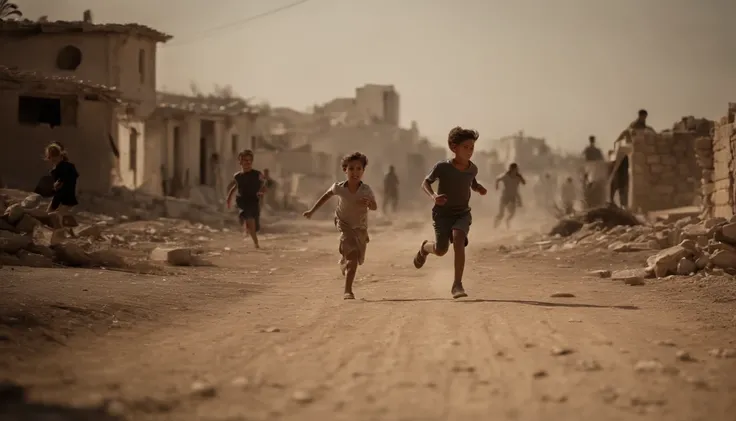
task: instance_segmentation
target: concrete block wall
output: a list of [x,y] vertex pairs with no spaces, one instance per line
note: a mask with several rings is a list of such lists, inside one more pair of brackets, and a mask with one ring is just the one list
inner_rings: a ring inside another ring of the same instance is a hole
[[730,123],[726,120],[716,125],[714,130],[713,143],[713,162],[712,187],[709,191],[711,194],[711,200],[713,208],[713,216],[730,217],[734,214],[733,184],[734,172],[734,154],[736,139],[736,130],[734,130],[734,124]]
[[642,132],[636,134],[632,140],[631,160],[634,164],[630,167],[632,208],[646,212],[696,205],[699,198],[701,171],[696,161],[694,150],[695,146],[695,134],[687,132],[666,132],[659,134],[652,132]]

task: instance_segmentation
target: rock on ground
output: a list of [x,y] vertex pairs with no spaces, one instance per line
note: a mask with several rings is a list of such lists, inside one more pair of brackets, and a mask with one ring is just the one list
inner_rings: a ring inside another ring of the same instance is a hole
[[150,259],[154,261],[165,262],[174,266],[191,266],[194,262],[193,255],[190,249],[186,248],[166,248],[158,247],[151,252]]

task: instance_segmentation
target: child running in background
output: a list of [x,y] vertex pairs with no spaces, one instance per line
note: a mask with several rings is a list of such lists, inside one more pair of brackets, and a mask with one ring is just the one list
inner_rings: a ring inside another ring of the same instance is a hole
[[343,158],[341,165],[347,177],[346,181],[334,183],[310,209],[302,214],[308,219],[333,196],[338,196],[338,201],[335,213],[335,225],[340,233],[339,250],[342,257],[340,261],[341,273],[345,276],[344,299],[349,300],[355,299],[352,287],[358,266],[363,264],[369,238],[367,230],[367,210],[377,210],[377,203],[373,192],[369,186],[361,181],[368,162],[367,157],[359,152],[356,152]]
[[498,214],[496,215],[494,226],[498,227],[505,214],[508,209],[508,215],[506,221],[507,227],[510,227],[511,219],[514,217],[518,202],[519,192],[519,185],[525,185],[526,181],[520,173],[516,163],[512,163],[509,167],[508,171],[496,179],[495,188],[499,191],[499,184],[503,184]]
[[576,190],[572,176],[567,178],[565,182],[561,188],[561,200],[564,213],[567,215],[574,213],[574,203],[576,199]]
[[244,150],[238,154],[241,171],[234,174],[227,196],[227,207],[230,208],[233,194],[237,192],[236,199],[236,205],[239,211],[239,220],[244,229],[244,232],[251,237],[256,249],[260,248],[257,233],[260,228],[260,206],[259,202],[263,196],[265,188],[265,180],[263,174],[253,168],[254,153],[250,150]]
[[[472,190],[484,196],[488,191],[475,180],[479,169],[470,160],[473,154],[475,142],[479,135],[477,131],[455,127],[448,134],[448,146],[454,155],[454,159],[439,161],[433,168],[422,184],[423,191],[434,201],[432,215],[436,241],[424,241],[414,259],[414,265],[418,269],[424,265],[429,254],[444,256],[449,248],[449,244],[453,242],[454,254],[454,280],[450,291],[454,299],[467,297],[462,282],[465,263],[465,248],[468,244],[468,235],[472,219],[469,203]],[[439,181],[438,190],[434,192],[432,185],[435,181]]]
[[72,229],[66,226],[65,219],[78,203],[76,195],[76,186],[79,175],[74,164],[69,161],[67,153],[61,144],[57,143],[50,143],[45,150],[45,159],[51,163],[52,167],[50,174],[53,180],[53,197],[47,209],[51,219],[54,230],[51,241],[52,244],[57,244],[65,238],[67,231],[72,236],[74,236]]

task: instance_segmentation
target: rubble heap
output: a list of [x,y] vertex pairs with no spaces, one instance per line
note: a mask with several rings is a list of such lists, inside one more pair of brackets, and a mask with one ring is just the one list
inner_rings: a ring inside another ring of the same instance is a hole
[[133,191],[123,187],[114,187],[109,194],[79,193],[79,199],[80,203],[79,208],[81,210],[108,215],[124,216],[130,220],[151,220],[162,217],[185,220],[220,228],[235,220],[229,217],[218,209],[216,204],[209,205],[193,202],[189,200],[171,197],[156,196],[140,192]]
[[647,267],[641,270],[642,278],[663,277],[671,275],[690,275],[702,270],[720,270],[730,274],[736,274],[736,216],[730,221],[723,218],[711,218],[703,220],[696,217],[687,217],[672,223],[661,222],[651,225],[640,224],[627,226],[619,225],[612,228],[599,221],[585,224],[573,235],[569,236],[563,244],[553,244],[551,248],[569,249],[583,246],[604,247],[615,252],[657,251],[647,258]]
[[563,237],[571,236],[583,228],[587,224],[592,224],[598,228],[611,228],[621,226],[633,226],[642,224],[634,214],[613,204],[607,204],[607,205],[591,209],[575,215],[560,220],[552,229],[549,234],[553,236],[557,235]]
[[[69,237],[64,230],[56,229],[53,219],[46,210],[43,198],[37,194],[32,194],[19,199],[21,192],[4,190],[11,195],[0,194],[0,266],[54,267],[58,266],[130,269],[135,266],[140,270],[146,270],[146,265],[131,265],[130,259],[123,258],[120,251],[111,248],[136,250],[138,240],[153,243],[167,243],[153,250],[147,259],[176,266],[197,266],[210,264],[200,259],[194,250],[171,245],[185,243],[187,239],[199,242],[207,240],[203,235],[192,237],[197,231],[226,232],[228,228],[218,229],[199,223],[192,228],[180,227],[169,231],[152,228],[138,229],[121,229],[121,234],[112,231],[116,224],[137,224],[136,220],[146,220],[145,225],[151,225],[166,219],[158,216],[171,214],[172,202],[179,207],[172,207],[182,216],[208,220],[224,226],[226,216],[213,211],[197,213],[202,207],[191,204],[187,207],[178,200],[156,199],[149,202],[130,199],[141,195],[122,197],[100,197],[91,203],[88,196],[86,208],[109,209],[116,217],[79,211],[78,216],[92,220],[90,224],[80,225],[74,216],[64,217],[63,226],[72,230]],[[188,222],[168,219],[168,225],[182,225]],[[174,238],[181,235],[186,238]]]

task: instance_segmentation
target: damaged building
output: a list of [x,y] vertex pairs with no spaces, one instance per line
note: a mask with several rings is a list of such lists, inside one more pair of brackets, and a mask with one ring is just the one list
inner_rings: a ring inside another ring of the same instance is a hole
[[71,77],[51,76],[36,72],[0,66],[0,130],[3,134],[0,143],[0,176],[9,187],[27,190],[32,190],[41,177],[49,171],[48,164],[42,160],[44,147],[52,141],[59,141],[67,149],[82,176],[79,182],[80,189],[105,191],[110,188],[116,162],[109,136],[114,115],[124,110],[119,91],[113,88],[84,81]]
[[205,200],[217,200],[212,194],[224,198],[225,187],[238,167],[237,157],[239,152],[245,148],[256,149],[258,137],[255,123],[258,117],[258,111],[241,98],[235,97],[225,98],[213,96],[191,96],[158,92],[156,109],[146,121],[146,129],[148,133],[147,152],[158,166],[141,188],[149,193],[189,198],[194,190],[208,196]]
[[[45,144],[54,140],[63,143],[80,169],[80,190],[106,191],[115,183],[134,189],[140,187],[153,172],[158,172],[159,164],[146,157],[146,136],[145,121],[156,108],[156,50],[158,43],[165,42],[172,37],[148,27],[136,24],[94,24],[90,12],[85,12],[83,20],[74,22],[56,22],[21,20],[0,22],[0,53],[6,66],[37,74],[40,79],[35,82],[32,90],[24,88],[10,96],[4,96],[4,129],[25,146],[21,149],[13,148],[10,137],[3,137],[3,147],[19,162],[30,162],[39,157]],[[43,174],[42,165],[25,166],[28,180],[18,180],[26,187]],[[112,107],[107,92],[122,92],[127,104],[123,107]],[[55,78],[54,90],[41,83],[44,78]],[[25,122],[19,121],[21,108],[34,107],[36,111],[23,112]],[[67,80],[65,94],[58,93],[61,78]],[[109,161],[114,162],[112,171],[103,170]],[[89,93],[95,85],[97,97]],[[85,90],[72,91],[72,85]],[[12,174],[4,176],[10,182]]]

